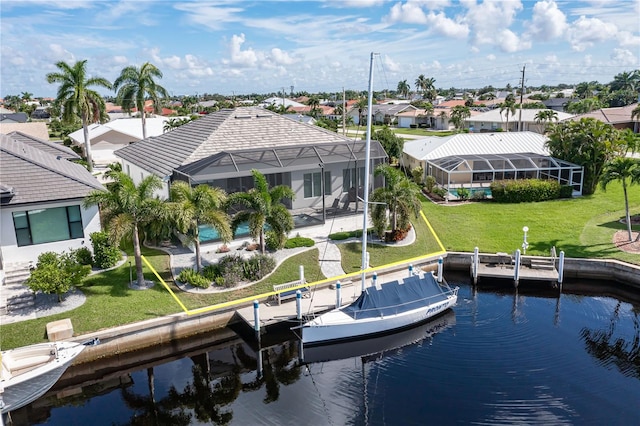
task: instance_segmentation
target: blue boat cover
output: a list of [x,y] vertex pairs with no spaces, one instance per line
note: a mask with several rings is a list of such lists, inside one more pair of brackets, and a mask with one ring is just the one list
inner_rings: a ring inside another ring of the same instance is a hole
[[369,318],[393,315],[423,307],[445,300],[450,290],[439,285],[431,272],[419,276],[415,275],[404,279],[402,283],[395,281],[383,284],[379,290],[375,287],[369,287],[353,302],[341,310],[355,319]]

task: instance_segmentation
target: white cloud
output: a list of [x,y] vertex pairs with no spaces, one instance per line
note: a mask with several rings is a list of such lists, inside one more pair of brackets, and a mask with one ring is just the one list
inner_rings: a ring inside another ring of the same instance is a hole
[[59,44],[53,43],[49,45],[49,50],[48,55],[50,59],[56,62],[58,61],[62,61],[75,62],[76,60],[74,55]]
[[635,35],[628,31],[620,31],[617,35],[617,39],[621,46],[640,46],[640,36]]
[[469,29],[468,25],[453,20],[447,17],[443,11],[437,14],[430,12],[426,17],[426,23],[435,33],[443,35],[447,37],[457,38],[459,39],[468,37]]
[[638,62],[638,57],[631,52],[630,50],[618,48],[614,48],[610,58],[614,61],[616,65],[629,66],[637,66]]
[[384,0],[344,0],[339,3],[334,0],[329,0],[325,3],[333,7],[341,7],[362,8],[366,8],[381,5],[386,1]]
[[399,72],[401,69],[401,65],[398,63],[393,61],[388,55],[384,55],[382,59],[384,64],[385,68],[391,72]]
[[127,66],[129,63],[129,61],[126,56],[118,55],[116,56],[114,56],[112,60],[114,64],[118,65],[122,65]]
[[230,58],[227,60],[223,60],[223,63],[236,66],[245,67],[254,67],[258,61],[258,57],[256,53],[252,48],[242,51],[242,46],[245,42],[245,36],[242,32],[240,35],[233,35],[229,46],[230,52]]
[[534,4],[533,11],[532,21],[527,25],[530,36],[540,40],[546,41],[555,39],[561,37],[567,29],[566,16],[558,7],[554,0],[544,0]]
[[286,52],[278,48],[273,48],[271,51],[271,59],[275,64],[282,65],[288,65],[292,64],[297,61],[293,58]]
[[480,4],[476,4],[475,0],[462,0],[461,3],[468,9],[464,19],[468,24],[471,30],[472,45],[476,46],[485,44],[499,46],[504,52],[513,52],[531,47],[528,42],[521,41],[519,36],[509,29],[513,22],[517,12],[523,9],[521,1],[505,1],[487,0]]
[[425,24],[427,23],[427,18],[419,3],[413,2],[408,2],[406,3],[396,3],[391,9],[387,19],[388,22],[396,23],[397,22],[402,23]]
[[505,29],[499,33],[498,44],[501,50],[505,52],[510,53],[528,49],[531,47],[531,42],[527,40],[523,40],[510,30],[509,29]]
[[587,18],[583,15],[579,19],[572,23],[567,33],[567,36],[573,50],[578,51],[584,51],[586,48],[591,47],[597,42],[601,42],[615,37],[617,32],[617,28],[615,24],[607,23],[597,18]]
[[486,59],[489,61],[494,61],[496,60],[496,56],[494,54],[491,54],[487,55]]

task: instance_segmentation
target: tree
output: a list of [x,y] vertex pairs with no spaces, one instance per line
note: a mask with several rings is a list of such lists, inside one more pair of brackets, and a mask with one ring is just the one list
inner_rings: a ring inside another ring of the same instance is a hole
[[399,82],[397,86],[397,92],[406,99],[409,95],[410,89],[410,85],[408,84],[406,79],[404,80]]
[[601,177],[604,165],[618,154],[618,149],[615,145],[615,141],[619,140],[616,129],[607,124],[592,118],[583,118],[578,121],[570,121],[551,124],[547,135],[549,139],[546,144],[551,156],[584,166],[583,191],[585,195],[593,194]]
[[504,102],[500,104],[500,114],[502,117],[502,113],[505,112],[506,123],[505,130],[509,132],[509,115],[515,116],[517,108],[516,109],[516,104],[514,96],[510,94],[506,97]]
[[632,111],[631,115],[631,119],[633,120],[637,120],[634,124],[634,132],[638,133],[638,121],[640,121],[640,104],[638,104]]
[[320,100],[315,96],[313,96],[308,99],[307,105],[311,107],[310,110],[310,115],[315,118],[317,118],[319,114],[320,110],[319,105],[320,107]]
[[573,114],[582,114],[590,112],[603,107],[603,105],[596,97],[591,97],[567,104],[565,108],[566,111]]
[[166,89],[155,82],[154,78],[162,78],[162,73],[157,67],[147,61],[139,68],[135,66],[130,66],[126,67],[122,70],[120,75],[114,82],[114,90],[117,90],[117,101],[127,112],[134,106],[137,108],[141,115],[143,135],[143,139],[147,139],[145,112],[144,108],[146,96],[152,100],[154,108],[157,113],[160,109],[160,96],[167,98],[169,95]]
[[29,92],[22,92],[21,94],[21,98],[22,102],[27,102],[31,100],[33,96],[33,94]]
[[203,224],[213,227],[218,233],[223,243],[228,243],[232,238],[232,232],[230,226],[230,219],[223,209],[227,196],[222,189],[203,184],[193,187],[186,182],[177,181],[171,187],[171,198],[172,216],[175,221],[177,230],[185,235],[195,245],[196,269],[199,273],[201,269],[201,257],[199,233],[199,225]]
[[66,293],[74,286],[80,284],[85,277],[89,275],[91,269],[89,265],[82,265],[78,262],[75,251],[59,254],[52,252],[45,252],[39,255],[36,267],[31,273],[30,277],[26,280],[26,284],[33,292],[40,291],[44,293],[56,293],[58,296],[58,301],[62,302],[62,295]]
[[416,89],[422,92],[423,98],[433,102],[433,101],[437,95],[435,88],[435,78],[428,78],[423,75],[420,75],[415,82]]
[[84,147],[89,171],[93,171],[93,162],[91,152],[91,146],[88,127],[90,123],[101,122],[105,117],[105,103],[103,97],[89,87],[96,86],[112,89],[111,83],[102,77],[95,77],[87,78],[86,60],[76,62],[73,66],[61,61],[55,65],[61,71],[47,74],[46,79],[49,84],[60,83],[57,93],[56,101],[60,102],[63,108],[62,121],[68,124],[72,124],[78,116],[81,120],[84,133]]
[[233,215],[231,226],[234,234],[240,224],[248,223],[250,237],[260,242],[261,253],[265,253],[265,224],[269,227],[283,243],[287,235],[294,227],[293,219],[290,213],[281,201],[285,199],[295,199],[295,193],[289,186],[281,185],[270,188],[264,175],[254,168],[252,172],[255,187],[245,192],[230,193],[226,204],[233,209],[236,205],[241,209]]
[[419,197],[420,191],[419,187],[398,169],[388,164],[383,163],[377,166],[374,172],[374,176],[383,176],[385,180],[385,186],[378,188],[372,193],[371,201],[378,204],[373,204],[371,210],[371,216],[374,228],[378,236],[382,239],[387,228],[390,225],[392,232],[398,230],[404,231],[408,229],[411,217],[417,217],[421,209],[421,205]]
[[131,177],[120,171],[110,170],[107,175],[114,181],[108,185],[108,191],[95,190],[88,194],[83,203],[84,207],[98,205],[101,209],[101,216],[104,220],[112,243],[119,244],[126,237],[131,237],[133,246],[136,269],[137,285],[143,287],[144,281],[141,248],[140,232],[143,227],[154,221],[167,220],[168,212],[163,201],[153,195],[155,191],[163,187],[159,177],[152,175],[146,177],[136,186]]
[[358,108],[358,112],[359,116],[358,115],[359,121],[359,125],[362,125],[364,120],[363,119],[363,113],[368,107],[368,99],[363,97],[364,98],[359,98],[355,106]]
[[540,111],[536,114],[534,119],[536,123],[541,124],[546,128],[547,123],[558,120],[557,112],[551,109],[545,109]]
[[465,106],[458,105],[451,108],[450,120],[454,125],[456,129],[462,129],[464,126],[464,120],[472,115],[469,107]]
[[610,85],[611,91],[622,91],[637,92],[640,88],[640,70],[637,69],[630,72],[626,71],[616,75]]
[[[404,139],[395,134],[389,127],[385,125],[382,129],[376,131],[372,137],[379,142],[380,142],[383,147],[390,158],[394,158],[397,159],[401,157],[403,150]],[[365,135],[363,138],[367,136]]]
[[640,160],[631,156],[626,155],[629,153],[633,154],[640,145],[635,134],[628,129],[623,132],[619,132],[620,138],[618,143],[621,148],[621,155],[615,157],[605,164],[600,181],[601,188],[605,190],[611,181],[619,181],[622,183],[625,206],[625,214],[629,241],[633,241],[627,190],[629,185],[640,184]]

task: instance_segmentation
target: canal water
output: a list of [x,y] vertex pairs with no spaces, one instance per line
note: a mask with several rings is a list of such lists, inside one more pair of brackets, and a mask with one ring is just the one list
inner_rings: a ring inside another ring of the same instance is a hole
[[637,290],[572,283],[565,284],[561,297],[557,289],[539,290],[522,286],[517,294],[508,286],[480,285],[476,291],[465,278],[449,278],[450,282],[461,286],[456,308],[417,328],[375,340],[317,349],[303,348],[289,334],[267,334],[259,345],[229,332],[225,341],[214,343],[205,336],[172,345],[173,354],[157,359],[158,348],[118,360],[119,367],[108,367],[108,359],[89,367],[71,368],[50,392],[38,401],[12,414],[14,424],[81,425],[164,425],[217,424],[258,425],[367,425],[530,424],[625,425],[640,424],[640,298]]

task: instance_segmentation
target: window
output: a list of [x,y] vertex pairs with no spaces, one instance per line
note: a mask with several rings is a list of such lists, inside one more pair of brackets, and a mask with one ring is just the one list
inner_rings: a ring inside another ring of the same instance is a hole
[[[321,196],[322,190],[322,172],[316,172],[314,173],[307,173],[303,175],[304,187],[304,198],[308,198],[317,197]],[[325,195],[329,195],[332,193],[331,188],[331,172],[325,172],[325,186],[324,191]]]
[[24,246],[72,239],[77,238],[83,238],[84,236],[80,206],[76,205],[74,206],[62,207],[46,209],[40,209],[13,213],[14,226],[16,233],[16,237],[18,246]]
[[343,169],[343,192],[348,192],[352,188],[361,187],[364,183],[365,170],[364,166],[359,168],[347,169]]

